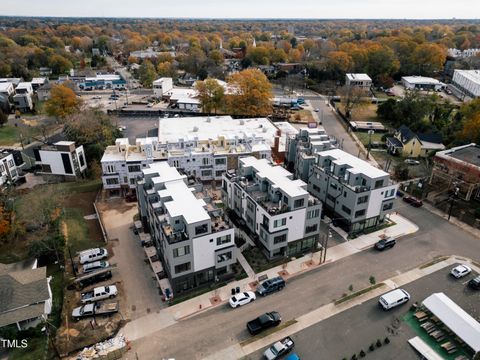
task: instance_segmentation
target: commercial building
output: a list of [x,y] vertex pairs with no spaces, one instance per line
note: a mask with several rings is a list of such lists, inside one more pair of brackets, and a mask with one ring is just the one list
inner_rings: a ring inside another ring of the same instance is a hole
[[90,77],[80,78],[77,84],[80,90],[102,90],[109,89],[122,90],[126,89],[126,80],[122,79],[120,75],[112,74],[98,74],[94,77]]
[[438,91],[445,87],[446,85],[438,80],[433,78],[420,76],[405,76],[401,78],[402,83],[406,89],[413,90],[433,90]]
[[368,90],[372,85],[372,80],[367,74],[361,73],[347,73],[346,76],[346,85],[347,87],[351,86],[360,88]]
[[301,128],[297,134],[287,137],[287,141],[285,159],[286,168],[293,173],[295,177],[307,183],[311,167],[314,163],[316,157],[315,154],[322,151],[329,150],[336,147],[336,139],[327,135],[323,127],[319,127],[315,128]]
[[36,268],[36,261],[32,264],[21,263],[7,264],[0,264],[0,328],[10,325],[15,325],[18,330],[24,330],[30,327],[34,327],[46,319],[51,312],[52,306],[52,292],[50,286],[50,282],[51,278],[47,278],[46,273],[46,267]]
[[480,70],[454,70],[454,73],[452,81],[453,85],[460,89],[463,93],[473,98],[480,96]]
[[386,214],[392,209],[398,185],[392,183],[388,173],[375,167],[364,161],[339,149],[334,149],[315,154],[316,158],[311,175],[308,182],[308,190],[323,202],[325,212],[341,227],[349,233],[357,233],[384,223]]
[[407,127],[402,124],[392,137],[387,137],[386,144],[388,150],[392,155],[400,154],[405,157],[415,158],[420,157],[426,157],[433,153],[433,152],[446,149],[442,142],[443,141],[441,133],[432,133],[426,134],[420,133],[416,134]]
[[33,101],[32,97],[33,95],[33,91],[32,84],[28,82],[22,82],[18,84],[15,90],[15,94],[13,97],[13,101],[17,109],[23,112],[27,112],[33,110]]
[[239,159],[238,171],[227,171],[223,177],[222,190],[222,199],[231,217],[236,217],[243,220],[249,232],[255,234],[254,238],[258,245],[269,259],[296,255],[315,250],[319,239],[320,226],[321,202],[307,193],[307,184],[301,180],[293,180],[293,175],[281,166],[275,166],[265,159],[258,159],[251,156]]
[[137,186],[138,202],[140,217],[144,225],[149,231],[158,253],[162,260],[164,271],[170,282],[174,295],[207,285],[230,275],[232,271],[232,265],[236,263],[236,246],[234,242],[234,229],[228,227],[222,216],[222,210],[210,194],[203,190],[202,184],[187,183],[187,176],[179,173],[176,169],[165,162],[157,162],[142,170],[143,175]]
[[447,54],[448,52],[448,56],[455,58],[465,58],[475,56],[480,53],[480,49],[478,48],[473,48],[462,50],[461,50],[454,48],[449,48]]
[[473,143],[471,144],[456,147],[446,150],[437,152],[433,159],[433,165],[430,183],[435,185],[445,191],[452,190],[458,187],[458,196],[467,201],[474,199],[480,199],[480,147]]
[[38,170],[38,173],[47,177],[54,178],[64,181],[76,180],[84,176],[87,166],[83,146],[75,147],[75,142],[69,141],[60,141],[50,145],[44,145],[34,149],[35,164]]
[[153,88],[154,96],[160,98],[161,98],[168,92],[173,89],[173,80],[174,79],[170,78],[163,77],[158,79],[153,82]]
[[24,163],[21,152],[17,150],[5,149],[0,149],[0,187],[1,187],[7,184],[14,184],[22,178],[22,168],[24,165]]

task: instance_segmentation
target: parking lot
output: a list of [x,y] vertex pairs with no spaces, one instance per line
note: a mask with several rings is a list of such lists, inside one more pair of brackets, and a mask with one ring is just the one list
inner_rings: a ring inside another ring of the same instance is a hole
[[[324,359],[333,360],[350,359],[354,353],[358,354],[363,349],[366,353],[366,358],[379,360],[390,359],[404,360],[421,358],[406,341],[417,334],[401,319],[408,312],[410,305],[416,302],[420,303],[431,294],[437,292],[443,292],[455,302],[464,310],[478,321],[480,321],[480,291],[473,291],[466,287],[466,282],[477,275],[473,273],[464,278],[458,280],[449,275],[450,268],[445,268],[430,275],[413,282],[403,287],[411,296],[409,303],[386,312],[378,307],[376,298],[371,300],[292,335],[296,345],[294,350],[302,360],[313,360]],[[375,343],[379,339],[384,340],[388,335],[390,343],[370,352],[368,349],[371,343]],[[262,358],[265,348],[247,357],[250,360]]]

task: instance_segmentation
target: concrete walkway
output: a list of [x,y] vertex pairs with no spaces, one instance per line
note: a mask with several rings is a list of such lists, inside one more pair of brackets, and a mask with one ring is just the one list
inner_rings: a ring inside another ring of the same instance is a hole
[[389,291],[424,277],[444,268],[449,267],[458,262],[469,262],[474,270],[478,272],[480,268],[474,265],[471,260],[454,256],[450,256],[444,260],[423,268],[418,267],[409,271],[386,280],[382,282],[383,285],[357,297],[337,305],[333,302],[316,309],[297,318],[295,323],[258,340],[244,345],[240,344],[236,344],[211,355],[203,359],[211,360],[234,359],[246,356],[259,350],[287,336],[290,336],[304,329],[344,311],[377,297]]
[[248,277],[252,279],[255,278],[255,273],[254,271],[247,261],[244,256],[241,252],[237,250],[237,259],[238,261],[245,271],[247,273]]
[[284,264],[256,274],[252,270],[247,271],[249,277],[238,281],[232,282],[221,288],[205,293],[194,298],[164,309],[157,313],[152,313],[129,322],[121,331],[129,340],[133,341],[169,326],[180,320],[193,316],[225,303],[231,297],[231,289],[238,286],[243,291],[255,290],[258,278],[265,275],[269,278],[281,275],[286,279],[317,268],[322,265],[339,260],[369,248],[382,237],[387,236],[398,237],[416,232],[418,227],[400,215],[392,214],[391,218],[396,224],[386,229],[361,236],[355,239],[328,249],[325,262],[320,264],[320,252],[308,254]]

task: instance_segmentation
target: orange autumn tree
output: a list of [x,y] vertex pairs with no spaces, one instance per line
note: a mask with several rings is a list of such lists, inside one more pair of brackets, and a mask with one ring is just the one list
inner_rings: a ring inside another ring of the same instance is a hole
[[235,115],[256,116],[266,116],[272,113],[272,87],[266,76],[259,69],[248,69],[231,75],[228,82],[230,93],[227,97],[227,106],[228,112]]
[[47,100],[45,107],[47,114],[51,116],[54,116],[62,120],[66,118],[69,115],[76,113],[79,109],[81,105],[81,101],[77,97],[73,90],[69,87],[65,85],[61,84],[62,85],[56,85],[52,87],[49,100]]
[[0,208],[0,239],[5,239],[8,234],[9,234],[11,230],[10,221],[10,215],[5,209],[2,205]]

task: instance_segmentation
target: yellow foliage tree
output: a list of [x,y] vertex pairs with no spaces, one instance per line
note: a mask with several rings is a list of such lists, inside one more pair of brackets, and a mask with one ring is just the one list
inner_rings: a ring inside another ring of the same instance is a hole
[[271,100],[272,96],[272,87],[266,76],[259,69],[247,69],[234,74],[228,79],[229,87],[231,88],[233,93],[227,96],[227,107],[230,113],[234,114],[250,116],[265,116],[272,113],[272,104]]
[[77,97],[73,90],[67,86],[62,84],[63,85],[56,85],[52,87],[50,95],[50,99],[45,103],[45,109],[48,115],[56,117],[63,120],[69,115],[74,113],[78,111],[82,102]]

